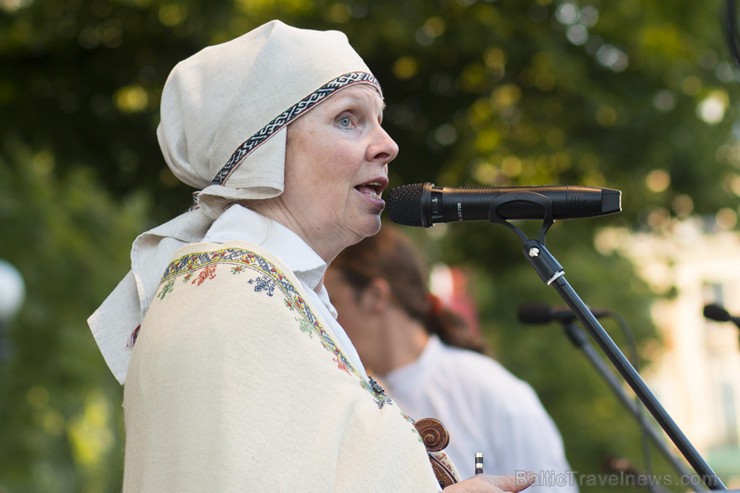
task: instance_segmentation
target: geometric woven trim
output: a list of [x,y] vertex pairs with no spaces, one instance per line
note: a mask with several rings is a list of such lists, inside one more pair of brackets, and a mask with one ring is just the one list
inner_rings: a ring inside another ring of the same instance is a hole
[[296,118],[340,89],[356,83],[370,83],[380,87],[376,78],[371,74],[364,72],[351,72],[338,77],[324,85],[279,115],[244,142],[234,151],[228,161],[215,176],[212,181],[212,185],[222,185],[237,168],[240,163],[253,151],[266,141],[273,135]]

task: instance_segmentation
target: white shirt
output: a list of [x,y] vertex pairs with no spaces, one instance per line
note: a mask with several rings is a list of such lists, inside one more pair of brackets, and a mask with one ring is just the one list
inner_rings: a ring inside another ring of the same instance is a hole
[[362,376],[366,378],[366,373],[358,354],[346,333],[336,320],[337,312],[331,303],[326,289],[321,282],[328,266],[317,253],[296,234],[281,224],[240,205],[233,205],[216,219],[206,234],[203,241],[208,242],[221,243],[232,240],[246,241],[260,246],[281,260],[298,278],[310,299],[313,306],[318,307],[321,319],[326,322],[327,328],[343,349],[345,354]]
[[412,418],[434,417],[442,422],[450,434],[450,443],[445,450],[455,464],[462,477],[473,476],[475,452],[483,452],[485,474],[516,475],[517,471],[531,471],[538,475],[537,483],[525,491],[535,493],[553,492],[568,493],[577,492],[576,479],[566,460],[561,437],[554,423],[529,385],[513,375],[495,360],[475,352],[446,346],[436,336],[432,336],[420,357],[415,361],[383,377],[387,393]]

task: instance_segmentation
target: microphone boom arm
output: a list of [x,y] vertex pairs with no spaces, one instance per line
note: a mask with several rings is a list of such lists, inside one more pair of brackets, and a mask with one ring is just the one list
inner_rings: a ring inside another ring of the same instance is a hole
[[[655,396],[632,365],[566,279],[563,268],[545,246],[545,235],[554,222],[552,204],[548,197],[534,192],[523,192],[513,197],[508,195],[492,200],[489,212],[489,220],[494,223],[501,224],[514,231],[523,240],[523,250],[525,257],[546,284],[553,287],[574,313],[640,400],[698,475],[704,484],[711,490],[727,490],[726,486],[699,453]],[[540,205],[543,210],[543,221],[538,240],[530,239],[518,228],[499,215],[497,210],[501,205],[517,201],[523,201]]]
[[641,377],[568,282],[560,265],[547,249],[544,244],[536,240],[526,240],[524,247],[524,255],[545,282],[556,290],[588,331],[638,397],[710,490],[727,490],[721,480],[701,456],[645,383]]
[[[585,332],[578,327],[574,320],[562,324],[567,336],[574,346],[582,350],[586,358],[607,383],[620,402],[624,405],[637,421],[641,428],[648,436],[663,455],[666,460],[671,464],[678,473],[684,476],[690,476],[691,472],[669,451],[654,427],[649,424],[639,406],[630,399],[623,389],[618,379],[590,343]],[[692,483],[691,487],[692,491],[699,491],[698,486]]]

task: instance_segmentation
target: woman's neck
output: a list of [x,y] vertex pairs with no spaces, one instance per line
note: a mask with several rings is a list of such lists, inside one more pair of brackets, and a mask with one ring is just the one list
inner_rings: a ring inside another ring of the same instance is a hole
[[379,375],[383,376],[397,369],[416,361],[422,354],[429,340],[429,335],[422,324],[409,316],[399,308],[389,311],[384,321],[383,334],[379,341],[380,349],[375,353],[379,356],[372,367]]

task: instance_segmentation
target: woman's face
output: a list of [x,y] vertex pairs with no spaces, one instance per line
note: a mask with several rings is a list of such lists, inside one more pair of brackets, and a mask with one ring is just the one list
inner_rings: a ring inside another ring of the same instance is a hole
[[380,215],[385,205],[379,194],[388,186],[388,164],[398,154],[398,146],[381,126],[384,104],[378,93],[371,86],[360,84],[341,90],[289,125],[287,142],[285,190],[277,199],[277,219],[300,235],[328,262],[344,248],[376,233],[380,227]]

